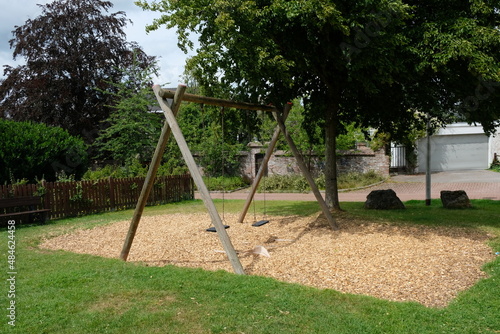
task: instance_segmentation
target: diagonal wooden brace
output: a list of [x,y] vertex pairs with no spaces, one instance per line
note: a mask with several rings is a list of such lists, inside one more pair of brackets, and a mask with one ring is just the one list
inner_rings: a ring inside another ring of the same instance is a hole
[[[281,131],[279,125],[277,125],[274,132],[273,136],[266,150],[266,152],[259,170],[254,180],[249,194],[245,203],[242,211],[240,214],[238,222],[242,224],[244,220],[252,201],[255,195],[257,189],[268,165],[268,163],[276,145],[280,135]],[[284,108],[283,115],[285,121],[290,110],[292,106],[292,103],[287,103]]]
[[282,133],[283,133],[286,140],[304,176],[309,184],[316,199],[320,206],[325,217],[333,230],[339,230],[339,227],[336,221],[332,215],[313,178],[306,166],[299,151],[294,142],[290,136],[286,128],[283,115],[276,112],[275,111],[274,116],[277,121]]

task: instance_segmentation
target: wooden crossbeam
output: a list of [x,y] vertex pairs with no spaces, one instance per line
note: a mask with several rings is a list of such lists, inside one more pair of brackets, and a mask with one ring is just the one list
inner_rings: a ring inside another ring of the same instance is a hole
[[[258,111],[273,112],[277,110],[274,106],[270,105],[266,105],[256,104],[244,102],[240,102],[228,100],[201,96],[193,94],[185,93],[183,96],[183,100],[185,101],[203,104],[210,105],[214,105],[224,107]],[[165,99],[172,99],[175,95],[175,91],[166,89],[160,88],[158,92],[159,96]]]

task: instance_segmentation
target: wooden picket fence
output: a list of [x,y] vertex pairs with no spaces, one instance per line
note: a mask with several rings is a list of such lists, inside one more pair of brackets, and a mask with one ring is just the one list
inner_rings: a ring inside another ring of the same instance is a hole
[[[0,186],[0,199],[33,196],[43,196],[43,208],[50,209],[49,218],[54,219],[91,214],[96,213],[134,208],[138,200],[145,178],[141,177],[134,178],[123,178],[117,179],[111,178],[94,181],[60,182],[45,182],[41,184],[7,185]],[[194,199],[194,184],[190,175],[183,175],[165,176],[157,177],[151,193],[148,199],[147,205],[158,205],[190,199]]]

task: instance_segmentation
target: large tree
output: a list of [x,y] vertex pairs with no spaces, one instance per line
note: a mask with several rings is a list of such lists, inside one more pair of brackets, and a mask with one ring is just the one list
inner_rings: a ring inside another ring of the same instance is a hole
[[[254,1],[234,0],[190,0],[182,1],[164,0],[149,4],[147,0],[138,2],[143,8],[163,12],[163,16],[152,23],[148,29],[156,29],[163,25],[177,28],[180,46],[184,48],[192,47],[190,32],[195,32],[199,39],[198,53],[189,63],[200,83],[216,92],[230,88],[236,96],[261,102],[271,102],[278,106],[296,97],[304,97],[307,115],[310,120],[321,120],[325,130],[326,156],[326,199],[330,207],[339,208],[336,180],[336,138],[341,121],[357,121],[360,125],[376,127],[395,136],[403,136],[413,123],[415,110],[427,112],[444,119],[457,114],[470,121],[479,121],[489,130],[498,117],[498,94],[493,85],[500,81],[498,68],[500,39],[497,28],[500,14],[494,3],[480,0],[449,0],[436,2],[372,0],[368,1],[346,0],[265,0]],[[479,102],[488,99],[488,103],[477,103],[472,107],[466,105],[478,86],[482,89]]]
[[154,58],[146,55],[137,44],[127,42],[123,29],[128,22],[124,12],[107,13],[113,5],[110,1],[92,0],[58,0],[46,5],[39,5],[43,13],[36,18],[27,20],[24,25],[15,27],[13,31],[14,38],[10,42],[14,59],[21,57],[25,59],[25,64],[16,67],[4,66],[5,79],[0,83],[0,117],[22,121],[27,120],[64,127],[73,135],[83,135],[87,141],[92,141],[97,134],[100,122],[108,117],[114,96],[101,92],[114,89],[109,82],[120,82],[123,71],[119,70],[132,64],[134,53],[144,68],[153,62]]

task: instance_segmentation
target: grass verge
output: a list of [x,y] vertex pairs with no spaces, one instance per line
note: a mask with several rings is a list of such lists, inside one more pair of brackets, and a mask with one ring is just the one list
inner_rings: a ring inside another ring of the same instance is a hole
[[[3,292],[0,296],[0,309],[4,312],[0,326],[1,333],[263,333],[500,333],[500,294],[500,257],[484,267],[490,276],[463,293],[445,309],[427,308],[416,303],[399,303],[279,282],[266,277],[240,276],[221,271],[215,272],[169,266],[159,268],[87,255],[39,250],[36,246],[44,236],[63,233],[76,228],[90,228],[115,221],[131,219],[131,210],[57,221],[41,226],[19,226],[12,235],[7,229],[0,230],[0,249],[4,280]],[[344,215],[381,222],[464,227],[485,230],[497,237],[490,243],[495,250],[500,252],[500,201],[472,200],[474,208],[469,210],[445,210],[436,202],[427,208],[422,201],[405,202],[407,209],[398,211],[364,211],[362,203],[343,203]],[[320,210],[316,202],[268,201],[267,214],[308,215]],[[145,215],[184,212],[205,212],[202,201],[188,202],[146,208]],[[8,240],[13,234],[15,239],[15,298],[9,298],[8,263]],[[225,201],[226,212],[239,212],[243,201]],[[15,301],[15,327],[8,324],[8,309],[11,300]],[[221,206],[221,201],[216,201],[216,205]]]

